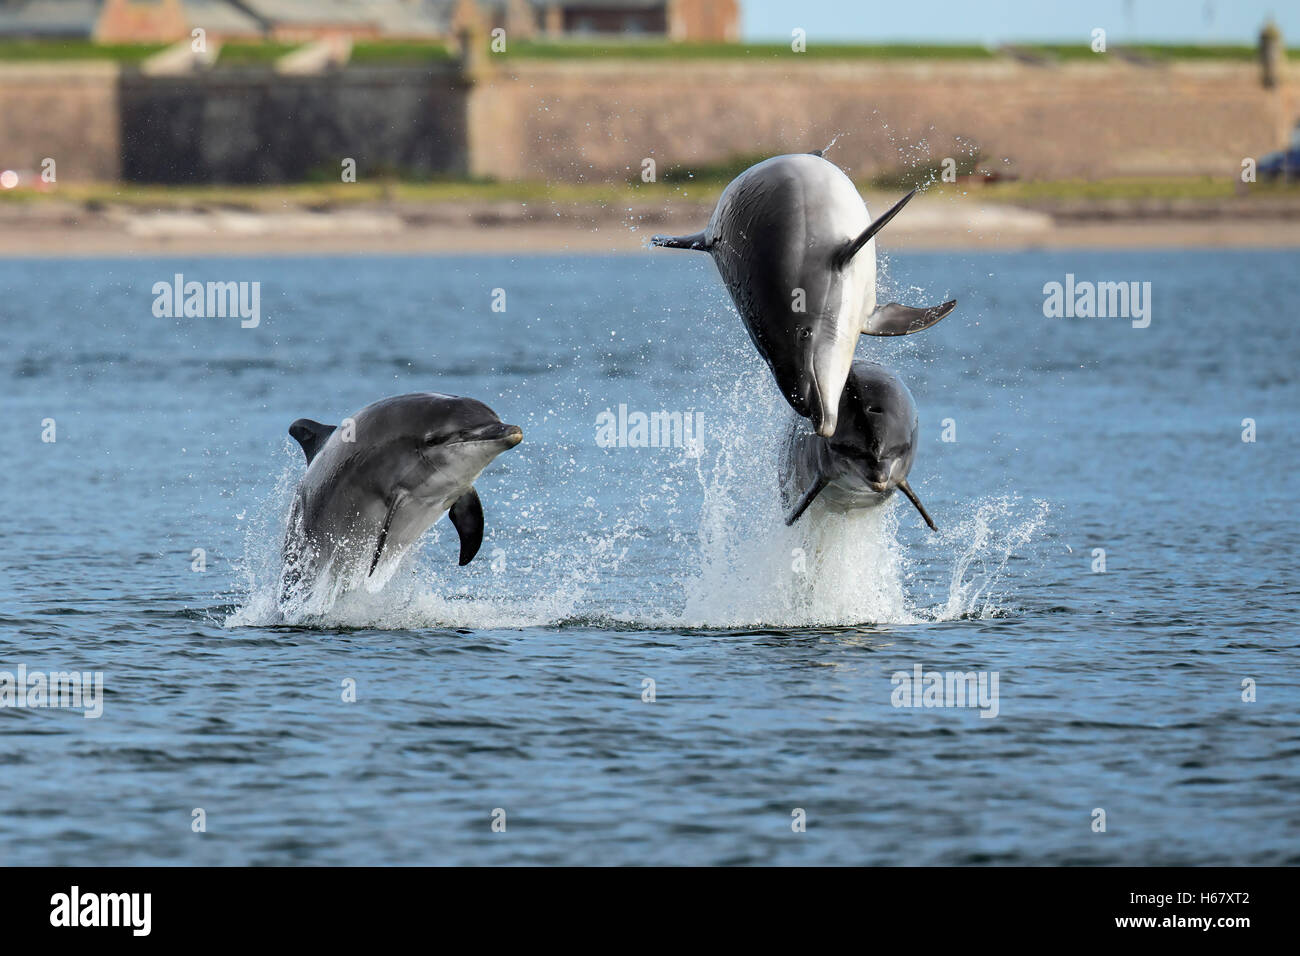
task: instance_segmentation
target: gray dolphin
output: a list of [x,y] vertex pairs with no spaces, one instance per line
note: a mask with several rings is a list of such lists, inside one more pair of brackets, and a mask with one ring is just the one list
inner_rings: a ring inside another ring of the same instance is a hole
[[502,422],[487,405],[472,399],[436,393],[414,393],[387,398],[366,406],[346,420],[344,428],[298,418],[288,432],[302,447],[309,465],[296,491],[284,548],[285,566],[281,592],[287,596],[304,580],[311,587],[320,572],[328,569],[347,580],[372,576],[381,561],[397,560],[442,514],[448,512],[460,538],[460,566],[473,559],[483,541],[484,511],[472,483],[493,459],[522,440],[522,429]]
[[852,364],[839,406],[838,427],[830,439],[809,432],[802,418],[791,416],[780,464],[781,491],[788,508],[786,524],[791,526],[817,497],[838,510],[845,511],[878,506],[899,489],[908,497],[932,531],[937,528],[907,481],[915,456],[918,427],[917,409],[909,390],[893,372],[877,364],[860,359]]
[[733,180],[722,194],[705,230],[686,237],[655,236],[651,241],[656,246],[709,251],[757,349],[769,365],[785,398],[824,438],[834,435],[840,396],[860,334],[888,336],[916,333],[938,322],[954,308],[955,300],[925,309],[892,303],[877,307],[875,235],[912,198],[915,189],[874,222],[851,180],[836,166],[815,153],[776,156],[752,166]]

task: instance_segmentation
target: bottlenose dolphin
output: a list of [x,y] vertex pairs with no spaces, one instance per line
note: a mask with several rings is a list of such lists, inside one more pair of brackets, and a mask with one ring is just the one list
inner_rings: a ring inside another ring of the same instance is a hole
[[819,435],[829,438],[835,433],[838,404],[859,334],[886,336],[912,334],[935,324],[953,309],[955,300],[925,309],[892,303],[877,307],[875,235],[914,196],[915,189],[874,222],[851,180],[836,166],[815,153],[776,156],[750,167],[725,188],[705,230],[685,237],[655,236],[652,245],[710,252],[756,348],[769,365],[785,398],[800,415],[811,419]]
[[395,562],[444,513],[448,512],[460,538],[460,566],[473,559],[482,542],[484,523],[482,505],[472,483],[496,456],[522,441],[522,429],[502,422],[488,406],[472,399],[436,393],[415,393],[382,399],[353,414],[341,428],[303,418],[292,423],[288,433],[301,444],[309,466],[296,491],[285,542],[282,594],[289,596],[304,582],[310,590],[324,571],[343,583],[344,590],[373,575],[380,562]]
[[937,528],[906,480],[915,457],[918,423],[917,409],[909,390],[893,372],[875,363],[859,360],[853,363],[839,406],[838,424],[834,435],[829,439],[810,432],[802,418],[791,415],[779,468],[783,499],[787,506],[786,525],[793,524],[818,496],[833,508],[844,511],[873,507],[885,502],[897,488],[906,495],[932,530]]

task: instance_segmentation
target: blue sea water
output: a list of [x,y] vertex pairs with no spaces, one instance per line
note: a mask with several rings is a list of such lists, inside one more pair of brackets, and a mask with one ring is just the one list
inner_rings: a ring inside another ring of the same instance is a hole
[[[0,671],[103,671],[103,716],[65,709],[0,707],[0,848],[5,864],[1064,864],[1300,863],[1300,642],[1297,638],[1297,440],[1300,270],[1295,251],[1061,251],[894,254],[885,265],[883,295],[916,305],[957,297],[958,310],[930,331],[904,339],[863,339],[859,351],[897,369],[920,406],[921,443],[911,481],[941,529],[931,534],[905,500],[849,517],[815,509],[787,530],[776,495],[776,443],[786,412],[706,256],[659,252],[628,256],[4,261],[0,263],[4,580],[0,601]],[[275,608],[278,549],[290,496],[305,463],[285,429],[298,416],[333,422],[384,396],[423,389],[478,397],[526,434],[478,480],[488,528],[480,558],[458,569],[455,531],[442,520],[382,591],[349,596],[322,619],[285,619]],[[179,273],[188,280],[261,282],[261,320],[155,317],[153,286]],[[1076,279],[1151,282],[1151,326],[1119,318],[1045,318],[1043,285]],[[997,716],[968,707],[897,707],[893,674],[916,668],[998,675]],[[619,409],[701,414],[702,450],[599,446],[597,416]]]

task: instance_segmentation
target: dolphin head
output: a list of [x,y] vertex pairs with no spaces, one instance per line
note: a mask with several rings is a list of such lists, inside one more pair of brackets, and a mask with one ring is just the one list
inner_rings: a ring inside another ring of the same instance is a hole
[[423,502],[426,507],[446,506],[464,492],[496,456],[521,442],[523,432],[516,426],[503,423],[489,407],[473,399],[431,392],[392,396],[365,407],[335,427],[301,418],[290,427],[290,434],[301,443],[308,460],[307,487],[325,492],[321,500],[331,499],[352,503],[343,511],[363,510],[368,501],[386,507],[398,499]]
[[909,391],[899,379],[881,366],[859,360],[853,363],[841,404],[838,427],[828,443],[830,451],[857,483],[886,496],[905,483],[914,459],[918,425],[917,411]]
[[397,396],[371,406],[358,417],[357,432],[369,431],[387,453],[389,473],[406,493],[417,499],[442,499],[468,487],[495,457],[522,441],[522,430],[517,426],[504,423],[488,406],[474,399],[429,392]]

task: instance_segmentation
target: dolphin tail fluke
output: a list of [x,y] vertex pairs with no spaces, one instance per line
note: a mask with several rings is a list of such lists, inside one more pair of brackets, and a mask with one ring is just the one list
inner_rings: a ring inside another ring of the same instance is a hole
[[915,507],[921,516],[932,531],[937,531],[937,527],[917,496],[910,487],[906,480],[898,482],[898,487]]
[[894,336],[911,334],[926,329],[935,324],[951,312],[955,308],[956,300],[950,300],[939,305],[925,308],[906,307],[898,303],[891,303],[879,307],[866,318],[862,334],[877,336]]
[[785,520],[787,526],[793,525],[803,514],[829,482],[825,476],[819,475],[814,482],[795,503]]
[[702,251],[709,251],[712,245],[708,242],[704,230],[694,234],[679,237],[658,235],[651,238],[651,245],[660,247],[684,249]]
[[836,253],[834,263],[837,268],[843,268],[913,197],[918,190],[913,189],[886,212],[870,224],[861,235],[850,241]]
[[482,543],[484,528],[484,515],[481,502],[475,490],[471,487],[469,491],[456,500],[449,511],[449,517],[458,532],[460,543],[459,566],[465,566],[475,557]]

